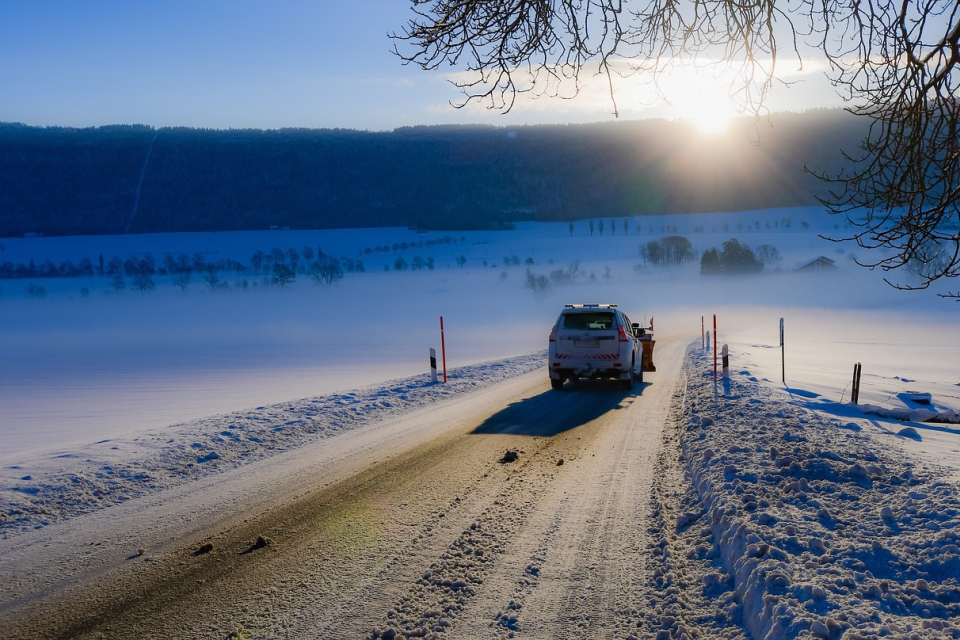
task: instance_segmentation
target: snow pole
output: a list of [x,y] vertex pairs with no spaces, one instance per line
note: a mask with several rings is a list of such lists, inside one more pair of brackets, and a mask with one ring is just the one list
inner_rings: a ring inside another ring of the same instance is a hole
[[701,316],[701,346],[703,350],[705,347],[705,333],[704,316]]
[[729,358],[728,345],[724,344],[722,348],[722,378],[726,380],[729,379]]
[[446,383],[447,381],[447,372],[446,365],[445,348],[444,325],[442,316],[440,316],[441,343],[442,358],[443,370],[443,382]]
[[429,351],[430,357],[431,380],[434,384],[438,382],[436,353],[436,349],[431,347]]
[[717,331],[717,323],[716,314],[713,314],[713,338],[714,346],[713,344],[714,365],[713,372],[715,380],[717,377],[717,344],[718,340]]
[[857,362],[854,366],[853,379],[851,397],[853,403],[858,405],[860,388],[861,368],[861,363]]
[[782,373],[782,381],[785,385],[785,357],[784,334],[784,319],[782,316],[780,319],[780,343],[781,351]]

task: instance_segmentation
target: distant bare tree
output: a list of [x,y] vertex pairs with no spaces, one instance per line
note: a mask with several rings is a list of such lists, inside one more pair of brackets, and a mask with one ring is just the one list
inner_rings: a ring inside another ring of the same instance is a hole
[[777,248],[768,244],[762,244],[757,247],[756,253],[756,257],[764,267],[769,267],[782,261],[782,256]]
[[664,251],[664,258],[665,262],[675,264],[683,264],[688,260],[694,259],[696,255],[691,242],[683,236],[674,235],[663,238],[660,243]]
[[254,253],[251,258],[251,265],[255,272],[259,271],[266,257],[263,251],[258,249]]
[[529,267],[526,272],[524,287],[531,290],[536,296],[541,297],[546,295],[552,287],[551,280],[546,275],[540,274],[535,274]]
[[157,287],[150,273],[144,271],[140,271],[133,275],[133,287],[142,293],[153,290]]
[[682,265],[688,260],[695,259],[696,255],[691,242],[683,236],[668,236],[660,240],[647,242],[639,247],[639,253],[644,262],[648,261],[655,265],[663,264],[667,265],[674,264]]
[[296,272],[298,265],[300,254],[298,250],[294,248],[290,248],[287,252],[288,257],[291,268]]
[[580,261],[576,260],[567,264],[565,268],[556,269],[550,273],[550,280],[555,283],[560,284],[570,284],[574,282],[579,278],[585,274],[585,272]]
[[182,269],[179,268],[171,273],[171,281],[173,285],[181,288],[181,291],[185,291],[190,281],[192,273],[192,270],[188,268]]
[[331,256],[323,256],[319,260],[314,262],[310,265],[309,272],[314,281],[318,284],[328,286],[343,278],[344,271],[339,260]]
[[226,285],[221,279],[218,271],[216,267],[212,265],[208,265],[204,274],[203,277],[204,282],[208,285],[211,290],[216,290],[222,288]]
[[282,263],[274,263],[272,271],[271,282],[280,288],[284,288],[296,279],[296,272],[289,266]]
[[126,284],[123,275],[122,271],[116,271],[111,277],[109,282],[110,286],[114,293],[118,295],[126,288]]

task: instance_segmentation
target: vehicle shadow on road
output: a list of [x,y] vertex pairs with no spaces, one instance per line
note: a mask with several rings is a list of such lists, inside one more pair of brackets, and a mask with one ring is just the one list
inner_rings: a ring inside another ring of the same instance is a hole
[[591,381],[567,385],[563,391],[548,391],[512,404],[488,418],[471,433],[478,434],[502,434],[550,437],[582,426],[610,412],[624,409],[641,396],[647,384],[637,384],[632,391],[621,390],[617,382]]

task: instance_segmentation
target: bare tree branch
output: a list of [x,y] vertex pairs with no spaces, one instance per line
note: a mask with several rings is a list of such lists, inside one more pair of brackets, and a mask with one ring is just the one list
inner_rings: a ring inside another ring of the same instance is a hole
[[899,289],[925,289],[938,280],[960,276],[960,163],[960,142],[957,98],[960,28],[958,3],[927,0],[923,2],[857,3],[858,14],[846,18],[861,26],[847,38],[821,42],[835,70],[834,84],[847,90],[852,113],[870,120],[868,133],[857,157],[849,157],[851,168],[844,174],[822,177],[836,186],[824,203],[832,213],[844,216],[852,226],[853,234],[831,239],[854,241],[861,247],[878,250],[875,259],[861,264],[888,272],[910,266],[919,279],[915,282],[888,282]]
[[455,82],[467,97],[453,106],[461,107],[473,100],[485,101],[490,108],[508,111],[513,107],[518,94],[561,96],[562,85],[572,82],[572,96],[580,90],[580,75],[591,60],[596,62],[596,72],[609,75],[611,64],[624,37],[619,24],[623,8],[618,0],[412,0],[413,18],[394,38],[409,45],[410,52],[402,52],[395,46],[395,53],[406,63],[416,64],[425,70],[435,70],[444,65],[460,67],[474,78]]
[[728,94],[739,111],[753,115],[756,123],[764,112],[769,90],[778,79],[777,64],[785,51],[800,58],[808,48],[821,51],[830,65],[828,76],[852,113],[869,121],[868,133],[857,152],[846,151],[849,168],[836,175],[816,174],[832,185],[831,197],[822,201],[832,213],[847,218],[853,231],[848,237],[830,238],[877,250],[876,259],[861,264],[890,272],[910,265],[919,282],[890,284],[901,289],[925,288],[937,280],[960,276],[960,105],[955,97],[960,79],[960,2],[953,0],[751,0],[524,0],[410,0],[414,16],[395,38],[395,53],[405,62],[432,71],[448,65],[470,76],[453,82],[465,95],[458,108],[475,101],[508,113],[520,94],[573,98],[582,88],[583,73],[606,78],[614,114],[618,113],[613,81],[633,76],[659,90],[658,78],[684,64],[708,62],[734,77]]

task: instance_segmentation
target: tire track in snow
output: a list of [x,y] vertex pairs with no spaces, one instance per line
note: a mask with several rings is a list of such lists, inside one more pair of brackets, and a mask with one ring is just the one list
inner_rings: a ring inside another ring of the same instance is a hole
[[[501,570],[504,565],[515,567],[517,558],[521,560],[520,574],[535,579],[536,569],[533,563],[522,562],[526,555],[516,553],[513,542],[516,537],[530,539],[523,531],[530,515],[537,509],[540,497],[557,478],[572,473],[571,466],[558,465],[560,458],[572,459],[579,455],[584,444],[570,427],[588,423],[596,415],[605,413],[615,405],[615,397],[568,396],[560,398],[547,390],[545,380],[540,395],[501,412],[476,429],[488,440],[517,443],[520,457],[517,463],[502,465],[503,478],[493,480],[497,491],[490,492],[489,503],[472,505],[477,517],[432,559],[423,559],[422,573],[400,596],[369,637],[373,638],[422,637],[451,632],[458,637],[473,637],[472,627],[489,627],[494,616],[483,614],[479,623],[474,612],[482,595],[490,591],[497,595],[494,600],[499,604],[501,594],[516,583],[514,572]],[[510,626],[509,616],[501,616],[506,628]]]
[[632,420],[607,426],[606,437],[595,443],[591,461],[601,457],[601,468],[587,471],[577,490],[569,491],[564,509],[566,514],[556,554],[556,566],[551,567],[552,556],[543,572],[546,589],[531,604],[534,611],[550,612],[548,618],[530,621],[532,629],[539,637],[553,626],[560,637],[575,638],[610,634],[614,629],[631,626],[638,593],[634,584],[637,576],[643,574],[643,542],[646,532],[646,497],[650,474],[641,472],[649,456],[641,454],[644,448],[658,446],[659,425],[654,425],[654,433],[644,433]]
[[672,390],[680,370],[679,348],[668,344],[661,345],[660,371],[649,378],[641,393],[630,396],[627,402],[597,426],[598,436],[580,461],[582,468],[572,476],[573,483],[556,487],[555,496],[543,510],[560,514],[561,524],[540,572],[539,584],[524,604],[517,637],[629,637],[636,632],[639,613],[649,595],[648,539],[649,497],[654,460],[660,445],[662,428],[672,400]]
[[[673,369],[665,365],[661,377],[662,391],[649,384],[639,393],[625,394],[611,386],[584,384],[575,390],[554,395],[552,402],[562,406],[571,401],[591,403],[599,398],[616,398],[613,407],[566,436],[578,445],[576,457],[567,457],[560,473],[543,486],[533,478],[526,480],[536,494],[532,512],[516,528],[503,555],[487,570],[476,592],[452,625],[452,637],[489,638],[532,637],[537,638],[628,637],[637,631],[638,610],[650,592],[647,560],[649,485],[663,419],[672,399],[669,389],[679,370],[679,361]],[[669,347],[663,359],[672,358]],[[441,633],[428,628],[425,633]]]

